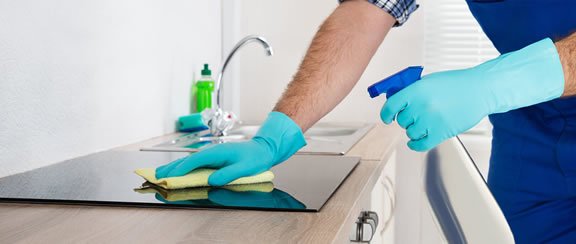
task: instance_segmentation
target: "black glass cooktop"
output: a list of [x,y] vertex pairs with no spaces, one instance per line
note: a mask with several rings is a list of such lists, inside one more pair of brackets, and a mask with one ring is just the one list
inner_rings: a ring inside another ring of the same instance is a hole
[[145,182],[142,178],[133,173],[136,168],[156,167],[187,155],[186,153],[162,152],[103,152],[66,161],[46,167],[15,175],[0,178],[0,202],[9,202],[75,204],[120,206],[131,206],[173,208],[208,208],[298,211],[319,211],[320,209],[359,162],[359,157],[312,156],[298,155],[272,169],[276,177],[272,183],[266,183],[216,188],[209,187],[167,191]]

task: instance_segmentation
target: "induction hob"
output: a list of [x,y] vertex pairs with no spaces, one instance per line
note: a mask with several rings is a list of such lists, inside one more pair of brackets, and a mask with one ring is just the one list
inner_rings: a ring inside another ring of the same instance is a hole
[[232,187],[210,188],[211,187],[167,191],[145,182],[142,178],[133,173],[136,168],[156,167],[187,155],[186,153],[164,152],[134,152],[108,151],[78,158],[19,174],[0,178],[0,202],[49,203],[66,204],[175,208],[203,208],[267,210],[278,211],[319,211],[343,181],[361,160],[356,157],[315,156],[297,155],[272,169],[276,177],[273,182]]

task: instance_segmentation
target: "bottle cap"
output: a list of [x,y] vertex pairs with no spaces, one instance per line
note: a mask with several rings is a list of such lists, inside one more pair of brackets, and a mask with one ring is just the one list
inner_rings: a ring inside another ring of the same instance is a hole
[[210,69],[209,70],[209,66],[208,64],[204,64],[204,67],[202,71],[201,70],[201,75],[204,76],[211,76],[212,73]]

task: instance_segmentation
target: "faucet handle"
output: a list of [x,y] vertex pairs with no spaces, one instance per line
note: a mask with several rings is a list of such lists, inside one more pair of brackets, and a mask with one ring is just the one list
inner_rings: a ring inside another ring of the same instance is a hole
[[210,131],[213,136],[218,137],[225,136],[230,129],[232,129],[238,120],[237,116],[232,112],[224,111],[220,108],[205,109],[202,113],[202,119],[205,124],[210,128]]

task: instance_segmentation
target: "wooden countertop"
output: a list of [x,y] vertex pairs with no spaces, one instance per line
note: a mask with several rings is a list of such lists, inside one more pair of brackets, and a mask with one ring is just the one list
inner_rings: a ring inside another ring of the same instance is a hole
[[[200,210],[111,207],[21,204],[0,204],[0,235],[4,243],[72,243],[83,242],[106,243],[173,243],[177,242],[194,243],[317,243],[343,242],[347,240],[351,226],[362,208],[359,204],[367,199],[387,161],[394,150],[401,130],[394,126],[377,125],[359,142],[351,150],[347,155],[362,157],[362,161],[344,182],[319,213],[273,212],[229,210]],[[120,148],[114,150],[136,150],[142,146],[166,139],[163,137]]]

